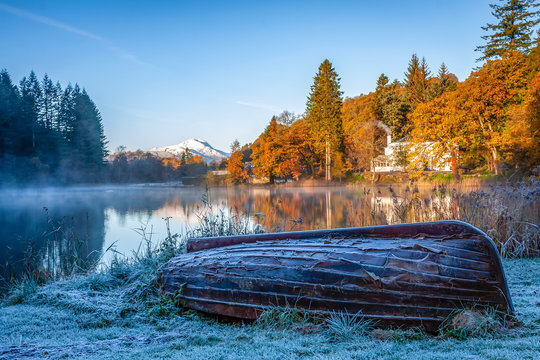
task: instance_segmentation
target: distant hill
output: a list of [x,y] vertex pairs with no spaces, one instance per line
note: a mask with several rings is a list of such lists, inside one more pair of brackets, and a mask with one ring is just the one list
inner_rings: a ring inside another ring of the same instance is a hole
[[229,153],[219,150],[210,145],[207,141],[200,139],[188,139],[176,145],[157,147],[148,150],[146,151],[160,157],[168,157],[179,156],[187,149],[194,155],[199,155],[208,163],[214,161],[218,162],[225,158],[230,157]]

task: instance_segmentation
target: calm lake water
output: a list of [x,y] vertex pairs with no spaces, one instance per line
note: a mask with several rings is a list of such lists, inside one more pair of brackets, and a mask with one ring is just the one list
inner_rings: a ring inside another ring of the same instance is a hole
[[[16,277],[31,266],[30,261],[49,269],[61,266],[65,254],[75,253],[76,261],[83,259],[105,263],[111,259],[114,253],[129,255],[141,245],[140,228],[144,227],[154,241],[165,238],[167,232],[164,218],[169,218],[172,233],[184,233],[198,224],[198,215],[209,209],[202,204],[205,188],[187,187],[118,186],[114,187],[96,187],[33,189],[10,191],[0,191],[0,275],[4,278]],[[438,215],[428,210],[432,207],[451,209],[452,204],[446,204],[451,197],[435,196],[431,187],[418,190],[402,186],[360,186],[356,187],[308,187],[298,188],[282,187],[250,188],[213,188],[208,191],[208,201],[213,211],[234,212],[246,215],[246,221],[253,225],[259,223],[268,231],[276,230],[301,230],[387,224],[403,221],[404,198],[415,197],[420,200],[428,211],[406,220],[422,221],[435,220]]]

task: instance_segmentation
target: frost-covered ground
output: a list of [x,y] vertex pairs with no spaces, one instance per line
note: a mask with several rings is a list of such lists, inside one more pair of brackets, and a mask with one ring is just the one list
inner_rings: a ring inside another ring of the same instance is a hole
[[[140,359],[304,359],[400,359],[405,358],[424,359],[540,359],[540,259],[505,260],[504,264],[518,317],[525,324],[521,328],[509,330],[509,334],[484,337],[469,337],[465,340],[445,339],[418,333],[372,331],[366,335],[338,338],[322,325],[300,324],[283,328],[261,324],[218,323],[212,319],[193,312],[178,314],[166,303],[149,306],[145,312],[131,307],[124,301],[126,289],[116,284],[114,279],[105,275],[94,275],[51,284],[19,294],[18,304],[0,306],[0,359],[31,358]],[[144,290],[144,285],[128,289],[132,292]]]

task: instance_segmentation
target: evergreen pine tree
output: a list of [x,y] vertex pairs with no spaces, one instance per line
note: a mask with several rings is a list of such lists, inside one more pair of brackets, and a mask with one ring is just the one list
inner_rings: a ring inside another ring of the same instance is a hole
[[500,56],[506,51],[511,50],[516,50],[527,54],[532,44],[532,40],[531,35],[534,28],[540,21],[540,13],[536,8],[540,5],[534,0],[500,0],[504,4],[489,4],[493,10],[492,15],[499,21],[494,24],[488,24],[481,29],[492,33],[481,37],[488,42],[484,45],[478,46],[475,50],[481,52],[482,56],[476,60],[480,62]]
[[407,122],[407,115],[410,111],[410,107],[401,87],[400,83],[396,79],[392,84],[381,85],[387,81],[381,81],[382,75],[379,79],[377,88],[375,92],[373,107],[373,112],[378,120],[389,126],[392,131],[392,137],[395,139],[400,139],[408,133]]
[[58,111],[58,101],[60,94],[58,93],[58,89],[53,83],[51,79],[45,74],[41,84],[42,91],[42,95],[40,107],[40,121],[44,126],[47,130],[51,130],[56,119]]
[[85,90],[81,92],[76,84],[74,91],[74,115],[70,139],[70,148],[75,151],[73,157],[75,164],[81,171],[82,177],[75,180],[82,181],[94,181],[98,180],[98,175],[104,164],[104,159],[107,154],[106,146],[107,142],[104,134],[101,115],[95,104],[90,98]]
[[379,89],[385,86],[389,83],[389,79],[383,72],[379,77],[377,81],[377,89]]
[[528,65],[530,69],[529,82],[535,74],[539,72],[540,72],[540,28],[537,32],[532,49],[528,57]]
[[439,69],[438,76],[438,78],[440,81],[447,80],[449,75],[448,69],[444,61]]
[[63,91],[61,86],[59,82],[57,82],[54,89],[54,96],[52,105],[53,107],[53,118],[54,122],[53,126],[54,126],[57,133],[61,135],[62,131],[61,125],[59,120],[61,103],[63,95]]
[[6,70],[2,70],[0,73],[0,163],[1,161],[0,168],[4,168],[7,155],[17,155],[19,142],[24,135],[20,132],[21,128],[20,99],[18,89],[12,82],[10,76]]
[[64,90],[60,98],[59,112],[57,122],[57,126],[59,130],[62,134],[66,141],[70,140],[70,136],[71,131],[72,131],[75,113],[74,104],[74,90],[73,85],[69,84]]
[[419,94],[417,95],[421,98],[421,102],[424,102],[428,100],[428,95],[429,81],[431,76],[431,72],[427,63],[425,59],[423,57],[420,65],[419,72],[420,79],[419,86],[417,90]]
[[51,174],[55,173],[59,167],[62,161],[63,136],[57,129],[56,123],[58,122],[60,98],[61,94],[61,88],[58,83],[56,86],[46,73],[41,84],[42,94],[38,113],[39,117],[38,138],[37,144],[39,157],[41,161],[47,165]]
[[420,63],[420,61],[416,54],[413,54],[409,63],[407,71],[405,74],[405,89],[408,102],[413,110],[417,104],[427,101],[428,97],[428,84],[430,77],[430,71],[424,57]]
[[25,121],[29,123],[31,127],[31,138],[32,150],[34,154],[38,151],[36,150],[37,144],[37,135],[39,128],[39,113],[42,94],[41,87],[35,74],[32,70],[28,78],[24,77],[19,84],[21,95],[21,107],[22,115],[25,119]]
[[450,74],[447,67],[444,62],[440,66],[437,77],[430,87],[429,96],[429,101],[441,95],[446,91],[455,89],[457,84],[451,79]]
[[311,87],[311,91],[307,103],[307,113],[312,133],[319,153],[325,153],[326,173],[326,179],[330,181],[330,172],[331,152],[343,153],[343,134],[341,113],[342,99],[342,93],[340,89],[340,79],[329,60],[325,59],[319,67],[318,72],[314,78],[314,83]]

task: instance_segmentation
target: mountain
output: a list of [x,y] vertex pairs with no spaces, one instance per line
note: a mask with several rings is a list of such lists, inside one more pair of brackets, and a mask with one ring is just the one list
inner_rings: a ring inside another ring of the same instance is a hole
[[212,161],[216,161],[218,162],[225,158],[230,156],[230,154],[220,150],[216,149],[206,141],[201,139],[189,139],[176,145],[165,146],[152,148],[146,151],[160,157],[166,157],[179,156],[187,149],[194,155],[199,155],[208,163]]

